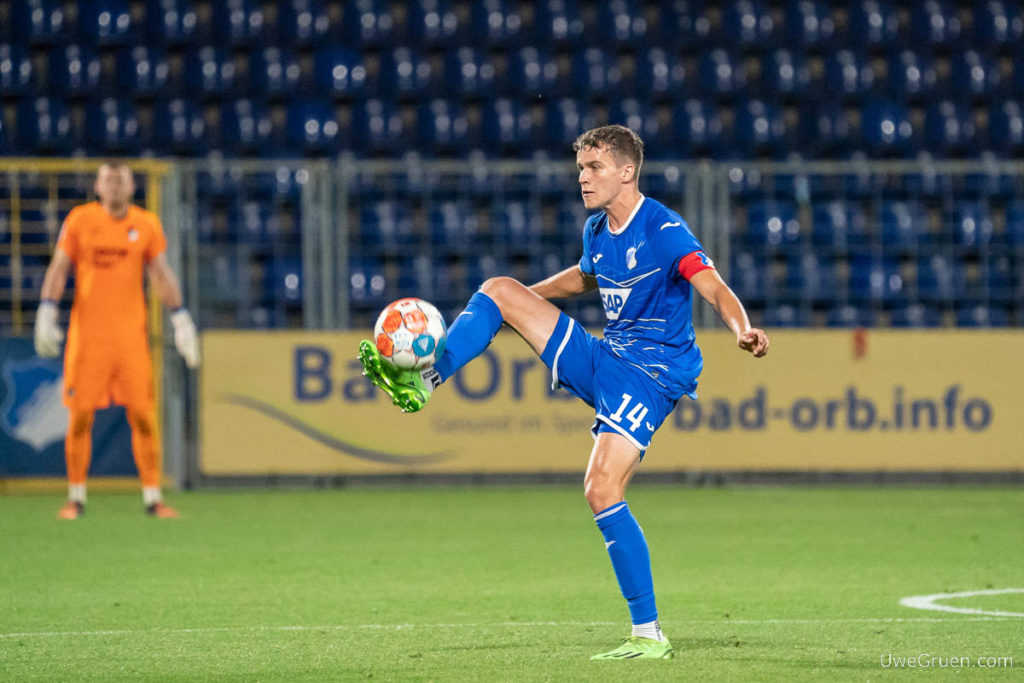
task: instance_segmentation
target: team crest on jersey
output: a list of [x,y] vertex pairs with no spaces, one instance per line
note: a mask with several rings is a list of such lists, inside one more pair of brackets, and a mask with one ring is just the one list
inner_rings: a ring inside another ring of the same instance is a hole
[[127,237],[130,242],[134,242],[138,240],[139,236],[139,232],[133,227],[129,227],[127,234]]
[[609,288],[601,287],[600,292],[605,312],[608,319],[613,321],[618,320],[621,311],[629,297],[631,290],[630,288]]

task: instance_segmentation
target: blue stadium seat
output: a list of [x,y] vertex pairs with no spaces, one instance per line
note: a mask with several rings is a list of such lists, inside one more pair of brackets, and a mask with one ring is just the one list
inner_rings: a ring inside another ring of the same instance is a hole
[[546,45],[576,47],[582,42],[585,27],[578,3],[574,0],[543,0],[536,4],[533,34],[538,45]]
[[1018,45],[1024,36],[1024,18],[1019,4],[1015,2],[1008,3],[1001,0],[990,0],[980,3],[973,3],[973,15],[974,37],[976,44],[987,46],[1007,46]]
[[898,259],[889,257],[881,258],[865,255],[855,255],[850,261],[850,274],[849,289],[852,301],[894,302],[905,298],[905,284]]
[[705,53],[701,56],[698,63],[698,75],[699,87],[703,93],[720,97],[730,97],[741,93],[746,85],[745,74],[741,65],[730,53],[720,47]]
[[479,98],[492,96],[495,88],[496,70],[493,60],[486,54],[470,47],[460,47],[446,53],[444,70],[446,91],[451,98]]
[[988,148],[996,154],[1010,157],[1014,157],[1024,152],[1024,113],[1018,101],[1009,100],[993,105],[990,111],[988,143]]
[[856,128],[842,106],[834,102],[823,101],[806,105],[800,112],[802,147],[813,157],[828,157],[846,154],[859,143],[860,130]]
[[471,255],[467,267],[467,274],[465,284],[466,290],[475,291],[488,279],[495,277],[506,275],[510,272],[509,264],[503,259],[488,253]]
[[97,155],[112,154],[132,154],[138,148],[140,140],[139,118],[135,107],[128,101],[115,98],[106,98],[100,102],[90,104],[86,111],[86,134],[90,152]]
[[938,85],[938,74],[933,57],[906,48],[897,53],[890,56],[888,62],[888,80],[889,88],[894,96],[915,100],[922,99],[927,100],[935,95]]
[[749,305],[759,305],[764,303],[771,290],[769,283],[768,270],[763,258],[759,255],[746,251],[733,251],[731,255],[731,263],[729,273],[729,282],[730,286],[741,300]]
[[193,100],[177,98],[167,101],[157,102],[154,111],[153,123],[154,127],[152,145],[158,152],[192,156],[205,154],[209,149],[208,131],[199,105]]
[[1006,207],[1005,220],[1006,239],[1010,246],[1018,250],[1024,248],[1024,200],[1017,200],[1009,201]]
[[574,92],[577,96],[592,99],[612,99],[620,95],[623,81],[623,76],[620,64],[615,55],[610,54],[599,48],[591,47],[573,56],[572,65],[572,80],[574,84]]
[[957,260],[939,253],[918,257],[916,267],[916,284],[918,296],[922,302],[942,305],[962,298],[966,292],[966,279],[962,264]]
[[430,59],[418,52],[406,47],[399,47],[385,54],[382,59],[380,89],[393,99],[414,99],[438,91],[440,74],[435,73]]
[[828,327],[841,328],[873,327],[876,324],[877,318],[874,312],[868,308],[864,308],[851,305],[842,305],[828,309],[825,322]]
[[971,112],[963,105],[946,100],[929,103],[925,111],[924,131],[925,145],[930,152],[939,157],[948,156],[972,156],[977,154],[978,148],[975,124]]
[[899,328],[933,328],[942,326],[942,315],[936,308],[917,303],[913,303],[905,305],[898,305],[891,310],[889,326]]
[[20,43],[32,45],[57,43],[73,36],[74,28],[69,22],[64,3],[57,0],[23,0],[14,2],[11,8],[12,37],[17,37]]
[[494,204],[490,216],[491,231],[496,242],[502,245],[508,253],[516,255],[526,255],[535,253],[541,246],[543,227],[541,217],[530,202],[512,200]]
[[951,60],[951,81],[953,93],[963,98],[986,99],[997,93],[1002,84],[1002,80],[999,68],[995,61],[991,56],[973,49],[969,49],[954,55]]
[[403,142],[409,142],[405,139],[407,134],[401,114],[389,100],[372,99],[356,104],[353,109],[353,126],[352,143],[355,151],[371,156],[386,155],[398,149]]
[[242,98],[224,103],[221,110],[219,147],[224,153],[245,155],[254,154],[266,154],[272,151],[274,144],[272,123],[268,112],[262,102]]
[[73,44],[51,51],[49,55],[49,81],[47,91],[50,96],[94,96],[100,91],[102,73],[100,60],[95,51],[88,47]]
[[435,203],[431,208],[428,218],[431,244],[436,253],[465,255],[471,253],[477,248],[480,235],[480,229],[475,214],[469,205],[461,201],[448,200]]
[[333,107],[327,101],[310,99],[290,102],[287,109],[286,135],[288,143],[294,150],[309,154],[331,154],[339,151],[347,137],[335,115]]
[[343,47],[331,46],[321,48],[314,55],[314,78],[315,86],[322,95],[336,97],[357,97],[366,93],[368,73],[361,54]]
[[580,243],[583,226],[590,214],[578,197],[567,197],[558,204],[557,231],[563,241],[574,245]]
[[789,299],[799,301],[810,302],[816,305],[826,304],[833,305],[842,300],[843,292],[835,261],[831,258],[812,251],[794,252],[786,260],[783,289]]
[[122,49],[118,54],[117,72],[120,92],[136,97],[151,97],[166,94],[169,82],[170,68],[166,54],[160,48],[137,45]]
[[868,238],[864,213],[857,202],[831,201],[826,203],[815,203],[812,213],[811,241],[815,246],[826,247],[841,251],[854,247],[862,246],[867,243]]
[[896,45],[905,44],[900,33],[900,21],[898,13],[894,7],[888,2],[876,0],[862,0],[849,7],[849,23],[847,44],[856,46],[860,49],[879,47],[887,48]]
[[989,253],[982,261],[983,273],[983,280],[988,300],[1005,304],[1010,304],[1024,299],[1024,272],[1018,274],[1014,258],[1008,253],[997,253]]
[[657,101],[677,100],[679,96],[690,84],[690,75],[686,72],[685,62],[672,51],[668,51],[659,47],[647,49],[638,59],[638,67],[637,84],[641,92],[645,94],[647,98]]
[[481,124],[481,138],[486,149],[514,153],[526,150],[534,140],[534,134],[540,132],[533,129],[531,116],[519,101],[503,98],[500,98],[484,103]]
[[949,3],[938,0],[923,0],[912,5],[910,17],[910,33],[915,42],[923,47],[927,48],[952,45],[960,39],[962,27],[959,15],[955,8]]
[[[9,133],[8,126],[3,116],[0,116],[0,151],[5,154],[9,154],[13,151],[17,151]],[[0,217],[0,243],[4,243],[10,240],[9,232],[5,225],[6,217]]]
[[650,41],[650,37],[655,33],[654,27],[649,27],[641,4],[625,0],[610,0],[601,4],[597,19],[596,32],[599,44],[621,47],[634,47]]
[[735,123],[735,143],[740,154],[747,157],[778,153],[783,150],[786,139],[786,129],[781,110],[776,104],[752,98],[738,106]]
[[769,307],[765,311],[762,323],[764,327],[773,328],[804,328],[812,326],[811,311],[804,307],[783,304]]
[[625,98],[613,102],[609,110],[608,123],[624,125],[638,132],[645,144],[644,153],[646,159],[678,159],[679,151],[675,146],[677,142],[675,132],[672,128],[672,118],[670,113],[662,118],[655,107],[646,102],[631,98]]
[[993,220],[988,207],[984,202],[961,200],[954,204],[951,219],[954,244],[974,250],[989,244],[993,237]]
[[349,291],[352,301],[373,311],[386,304],[388,300],[386,293],[387,284],[384,268],[380,262],[373,259],[363,259],[350,264],[349,273]]
[[17,124],[19,148],[33,154],[69,154],[72,148],[72,136],[70,115],[67,105],[61,99],[40,97],[35,99],[21,101],[17,107]]
[[718,42],[721,38],[721,25],[712,23],[706,11],[706,0],[674,0],[673,2],[661,5],[661,12],[659,17],[660,33],[665,44],[675,47],[707,44],[711,42]]
[[407,37],[408,42],[428,49],[448,47],[454,44],[460,34],[459,17],[448,0],[416,0],[408,4]]
[[776,35],[776,27],[771,13],[756,0],[739,0],[725,4],[723,20],[723,32],[727,40],[734,45],[741,47],[763,47],[771,45]]
[[394,44],[396,26],[388,4],[380,0],[355,0],[346,4],[342,22],[343,45],[359,48],[379,48]]
[[825,82],[829,84],[829,89],[837,92],[841,95],[848,98],[860,98],[871,92],[875,86],[875,74],[870,61],[866,55],[847,49],[840,49],[828,54],[825,59]]
[[289,51],[274,46],[251,51],[249,65],[249,85],[252,90],[267,98],[278,98],[287,97],[300,91],[302,72],[297,58]]
[[909,156],[916,152],[914,133],[907,107],[899,101],[876,101],[864,105],[862,123],[862,134],[865,151],[878,156]]
[[289,304],[297,304],[302,302],[303,286],[303,277],[301,260],[297,258],[275,258],[270,263],[265,273],[264,292],[263,302],[268,302],[272,305]]
[[437,98],[418,106],[418,136],[423,149],[440,156],[462,155],[471,146],[469,124],[464,108],[458,102]]
[[319,0],[289,0],[279,5],[278,14],[277,30],[285,45],[297,47],[304,47],[324,43],[329,39],[332,27],[330,17],[323,3]]
[[270,39],[270,32],[266,22],[262,6],[251,0],[221,0],[213,4],[213,16],[214,38],[219,46],[257,46],[264,43]]
[[132,16],[128,0],[87,0],[78,4],[78,22],[83,39],[94,46],[123,45],[132,44],[137,38],[139,28],[133,25]]
[[1009,317],[1005,309],[996,307],[981,305],[958,306],[956,313],[956,327],[1007,327],[1009,323]]
[[[805,56],[799,53],[795,53],[787,49],[774,50],[769,57],[762,65],[764,71],[763,78],[767,92],[773,93],[773,97],[788,98],[801,98],[805,96],[811,82],[810,70]],[[810,0],[804,0],[800,4],[804,4]]]
[[835,22],[828,4],[819,0],[797,0],[787,4],[785,19],[789,44],[797,48],[811,48],[828,47],[833,44],[836,30]]
[[532,46],[527,46],[510,53],[508,67],[508,85],[510,93],[526,101],[542,97],[550,97],[559,93],[558,67],[553,57],[547,52]]
[[475,40],[492,47],[507,47],[518,43],[524,33],[524,22],[521,14],[514,4],[505,0],[479,0],[471,4],[470,29]]
[[186,58],[185,71],[185,86],[192,97],[198,96],[222,98],[227,97],[236,92],[238,77],[233,59],[222,49],[208,46],[204,46],[189,52]]
[[208,38],[208,27],[201,24],[194,0],[151,0],[146,13],[148,35],[152,44],[191,45]]
[[897,201],[887,200],[882,202],[879,211],[878,221],[880,225],[882,244],[887,253],[903,254],[912,252],[921,246],[928,231],[927,220],[922,205],[915,201]]
[[679,137],[681,147],[689,157],[717,157],[726,149],[723,120],[719,109],[708,101],[689,99],[674,109],[674,129]]
[[783,248],[797,246],[801,241],[801,230],[795,205],[787,201],[764,200],[751,202],[747,212],[747,226],[744,234],[746,245],[756,247]]
[[29,95],[34,91],[36,82],[32,60],[21,45],[16,44],[0,44],[0,96],[9,97]]
[[359,223],[360,243],[384,254],[396,254],[406,250],[415,242],[412,220],[408,207],[402,202],[391,200],[383,200],[365,203],[361,206]]

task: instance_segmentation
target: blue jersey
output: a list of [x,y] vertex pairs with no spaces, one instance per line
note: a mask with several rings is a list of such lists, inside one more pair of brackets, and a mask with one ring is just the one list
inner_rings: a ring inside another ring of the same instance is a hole
[[692,320],[692,287],[678,271],[681,257],[698,252],[706,265],[711,265],[703,254],[703,248],[680,215],[654,200],[641,196],[640,204],[618,234],[609,231],[607,214],[603,212],[590,216],[585,225],[583,235],[583,253],[579,265],[584,274],[596,277],[608,322],[604,331],[605,342],[616,355],[642,371],[675,398],[692,391],[694,381],[702,369],[702,355],[696,343]]

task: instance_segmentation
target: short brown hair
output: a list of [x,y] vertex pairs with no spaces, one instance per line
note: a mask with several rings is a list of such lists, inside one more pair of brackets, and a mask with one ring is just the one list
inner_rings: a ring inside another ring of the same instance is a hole
[[580,135],[573,144],[573,150],[577,152],[581,150],[602,147],[611,152],[618,162],[628,161],[635,164],[637,174],[643,162],[643,153],[644,143],[637,133],[628,127],[620,125],[606,125],[589,130]]

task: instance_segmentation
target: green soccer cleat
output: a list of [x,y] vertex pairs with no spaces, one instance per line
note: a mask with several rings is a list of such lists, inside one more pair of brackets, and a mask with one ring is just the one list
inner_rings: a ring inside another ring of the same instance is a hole
[[[403,370],[392,367],[381,360],[380,354],[373,342],[369,340],[362,340],[359,345],[359,358],[364,368],[364,373],[371,381],[392,399],[393,404],[401,408],[403,412],[416,412],[422,409],[429,399],[432,391],[440,382],[436,371]],[[428,386],[424,378],[425,373],[432,382],[433,386]]]
[[623,639],[623,644],[611,651],[595,655],[590,660],[644,659],[671,659],[675,655],[669,640],[659,641],[641,637],[632,636]]

